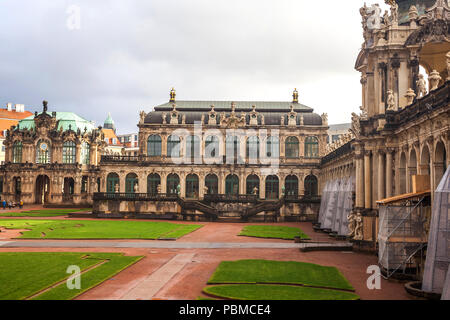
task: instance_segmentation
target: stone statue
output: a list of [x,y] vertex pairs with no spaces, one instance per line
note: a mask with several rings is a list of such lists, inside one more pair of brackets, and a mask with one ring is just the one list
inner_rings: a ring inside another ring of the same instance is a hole
[[46,113],[48,109],[48,102],[44,100],[43,103],[43,113]]
[[398,11],[399,7],[396,1],[390,1],[391,9],[391,21],[394,25],[398,25]]
[[419,74],[419,78],[416,83],[418,92],[417,93],[418,98],[422,98],[423,97],[427,94],[426,83],[426,82],[423,75],[421,74]]
[[355,220],[355,233],[354,240],[363,240],[363,219],[361,213],[358,212],[356,215]]
[[387,110],[390,111],[395,111],[395,98],[392,90],[388,90],[387,93]]
[[353,238],[354,238],[355,234],[356,224],[355,218],[355,214],[352,212],[350,212],[348,216],[347,214],[348,226],[349,232],[348,237]]
[[439,86],[439,84],[442,79],[439,72],[435,70],[433,70],[430,74],[429,79],[430,87],[430,91],[432,91],[436,90]]
[[201,119],[201,123],[203,126],[205,119],[205,114],[202,114]]
[[140,122],[142,125],[145,121],[146,114],[145,111],[141,111],[140,114]]
[[177,195],[180,196],[181,194],[181,187],[179,183],[177,186]]
[[361,119],[366,119],[368,118],[368,114],[366,108],[362,106],[359,107],[361,108],[359,108],[361,112]]
[[368,9],[366,5],[366,3],[364,3],[364,7],[362,7],[360,8],[360,12],[362,19],[363,30],[364,29],[366,29],[367,25],[368,13]]
[[167,124],[167,113],[164,112],[162,115],[162,118],[163,124]]
[[208,195],[209,193],[209,189],[206,185],[203,189],[204,193],[204,195]]
[[183,114],[182,119],[182,124],[186,124],[186,116],[187,115]]
[[138,185],[139,184],[135,183],[133,189],[134,193],[138,193],[139,189],[138,191]]
[[285,125],[285,118],[286,117],[282,116],[281,117],[280,125],[283,126]]
[[254,195],[258,195],[259,191],[257,187],[255,186],[253,189],[252,194]]
[[283,184],[282,189],[282,196],[285,196],[285,187]]
[[360,118],[356,113],[352,113],[352,126],[351,130],[354,136],[358,139],[360,135],[361,131],[360,120]]
[[265,120],[264,115],[261,115],[261,125],[265,125]]
[[327,113],[323,113],[321,116],[322,120],[322,125],[326,125],[324,126],[328,125],[328,115]]
[[370,30],[380,29],[381,25],[381,15],[382,9],[380,8],[378,4],[374,4],[369,8],[367,10],[368,15],[369,13],[369,17],[367,19],[367,28]]
[[117,182],[114,187],[115,193],[119,193],[119,185]]
[[158,184],[157,189],[157,194],[161,194],[162,189],[161,188],[161,184]]
[[390,18],[387,10],[385,10],[385,12],[383,16],[383,18],[385,26],[390,26],[391,24]]

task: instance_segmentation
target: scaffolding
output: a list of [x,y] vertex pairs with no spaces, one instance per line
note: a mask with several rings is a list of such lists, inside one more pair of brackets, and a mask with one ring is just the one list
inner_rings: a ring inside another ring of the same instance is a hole
[[337,210],[332,231],[336,233],[339,236],[345,237],[349,235],[348,222],[348,217],[351,212],[353,208],[353,200],[354,184],[354,180],[353,176],[347,179],[343,179],[340,186],[339,195],[337,205]]
[[450,264],[450,167],[446,172],[437,189],[435,192],[428,244],[427,254],[424,273],[422,290],[426,292],[430,292],[439,294],[443,293],[444,283],[449,283],[450,279],[446,279]]
[[327,198],[327,203],[325,209],[323,220],[323,224],[322,222],[321,227],[323,230],[329,230],[333,227],[334,219],[336,214],[339,194],[340,179],[333,181],[329,189],[329,194]]
[[323,222],[326,210],[329,193],[329,190],[331,182],[329,181],[328,181],[325,186],[322,192],[322,195],[320,208],[319,212],[318,221],[319,226],[323,225]]
[[430,191],[404,195],[397,197],[379,201],[379,231],[378,235],[379,255],[379,264],[385,272],[386,278],[390,278],[395,272],[411,273],[412,269],[419,273],[419,268],[422,264],[423,251],[427,243],[426,226],[427,218],[429,211],[429,203]]

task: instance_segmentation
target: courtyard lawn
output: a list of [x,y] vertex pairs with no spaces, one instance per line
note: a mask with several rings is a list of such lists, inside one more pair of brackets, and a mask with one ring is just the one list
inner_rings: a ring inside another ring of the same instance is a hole
[[[0,300],[21,300],[28,299],[51,300],[67,300],[72,299],[84,292],[110,278],[124,269],[140,260],[143,257],[129,257],[116,253],[0,253],[0,296]],[[79,266],[82,272],[81,277],[81,288],[72,290],[67,288],[66,280],[71,274],[67,274],[67,268],[72,265]],[[88,268],[93,268],[84,273]]]
[[8,229],[22,229],[30,231],[24,231],[20,239],[95,239],[140,239],[153,240],[169,238],[179,238],[202,227],[202,225],[187,225],[164,222],[134,221],[104,221],[72,220],[68,221],[64,220],[0,220],[0,227],[4,227]]
[[291,284],[325,288],[347,290],[354,291],[354,289],[337,268],[317,265],[303,262],[258,260],[241,260],[239,261],[224,261],[219,266],[208,282],[208,284],[255,284],[259,283],[270,284]]
[[277,239],[290,240],[294,240],[294,237],[299,237],[304,240],[306,240],[310,238],[299,229],[300,228],[281,226],[246,226],[241,232],[238,236],[243,236],[263,238]]
[[296,286],[282,285],[225,285],[221,286],[215,286],[204,288],[204,294],[210,294],[216,297],[221,298],[237,300],[358,300],[360,297],[353,293],[334,290]]
[[69,214],[69,213],[82,212],[89,212],[93,210],[88,208],[87,208],[85,209],[52,209],[34,210],[19,212],[13,212],[1,213],[1,209],[0,212],[0,217],[50,217],[65,216]]

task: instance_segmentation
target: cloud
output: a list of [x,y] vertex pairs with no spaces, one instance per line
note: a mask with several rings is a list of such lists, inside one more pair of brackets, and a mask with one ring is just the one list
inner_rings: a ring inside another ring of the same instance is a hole
[[[213,0],[93,1],[7,0],[2,2],[3,17],[0,21],[0,73],[0,103],[12,102],[26,104],[31,111],[39,110],[42,99],[48,100],[51,110],[72,111],[101,125],[110,111],[120,133],[137,131],[138,114],[140,110],[150,111],[154,106],[167,102],[170,88],[175,85],[180,100],[274,100],[289,101],[294,87],[299,89],[301,102],[315,108],[317,113],[327,112],[331,123],[348,122],[352,111],[356,111],[361,103],[360,77],[353,67],[363,39],[358,9],[364,2],[326,0],[319,3],[301,0]],[[80,7],[81,29],[72,31],[67,28],[68,9],[72,4]]]

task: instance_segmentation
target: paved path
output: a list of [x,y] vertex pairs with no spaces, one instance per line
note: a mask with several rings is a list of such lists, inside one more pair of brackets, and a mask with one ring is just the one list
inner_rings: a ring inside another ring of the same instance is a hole
[[341,248],[352,247],[351,243],[270,243],[221,243],[210,243],[194,242],[190,243],[186,242],[178,242],[156,241],[140,242],[110,241],[106,242],[94,241],[85,241],[81,240],[79,241],[18,241],[0,242],[0,247],[7,248],[143,248],[166,249],[252,249],[285,249],[317,247],[328,247]]
[[189,263],[191,262],[195,255],[196,254],[178,254],[168,262],[159,269],[148,276],[145,280],[141,282],[135,287],[129,291],[123,296],[122,295],[121,300],[150,300],[178,273]]

